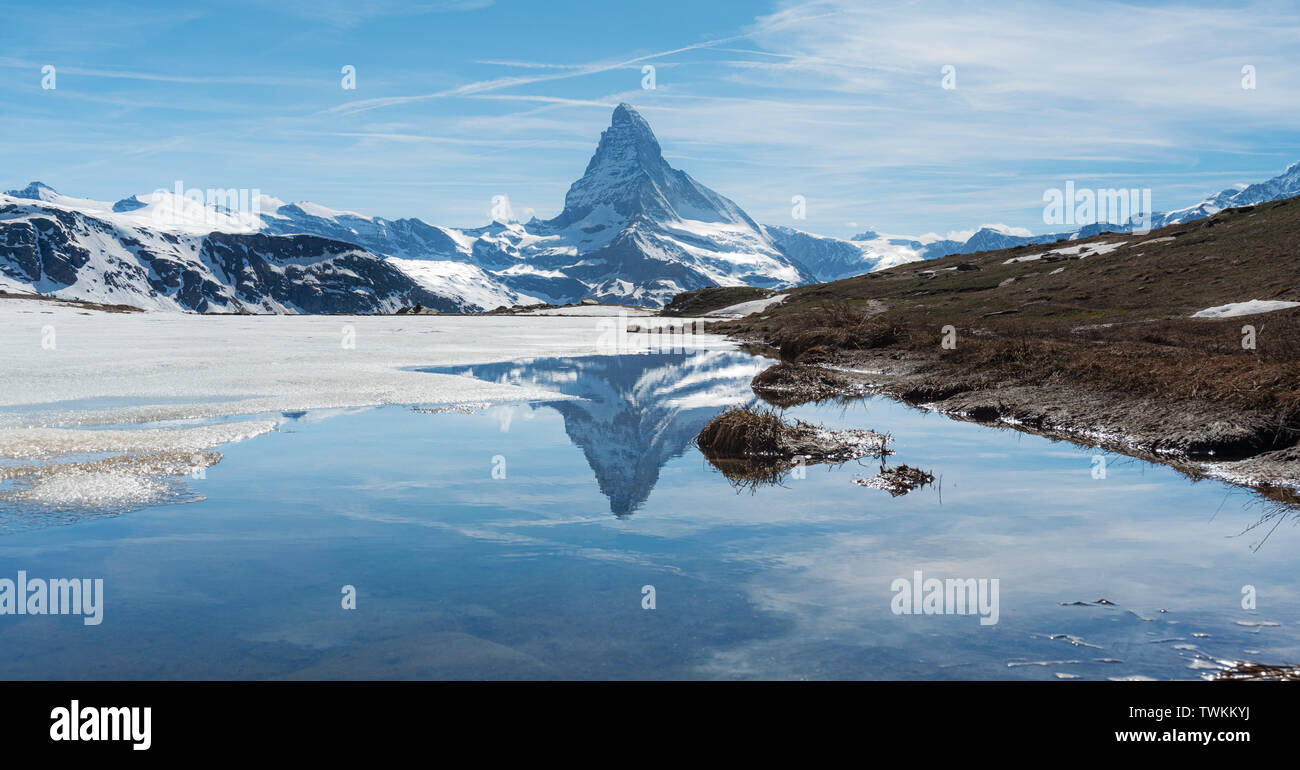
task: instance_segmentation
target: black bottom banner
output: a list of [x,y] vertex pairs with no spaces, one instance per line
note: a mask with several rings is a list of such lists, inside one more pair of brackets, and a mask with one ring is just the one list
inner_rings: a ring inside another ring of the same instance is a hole
[[476,756],[581,754],[586,749],[623,743],[638,756],[660,753],[680,758],[695,751],[687,746],[726,747],[737,755],[849,748],[862,758],[893,747],[921,757],[950,752],[1051,761],[1083,753],[1122,757],[1136,752],[1183,756],[1213,751],[1226,757],[1292,745],[1298,692],[1286,683],[1113,682],[1109,683],[468,683],[10,682],[0,700],[0,734],[6,747],[49,757],[111,753],[128,760],[162,755],[180,757],[257,756],[271,749],[300,756],[384,753],[393,750],[462,749]]

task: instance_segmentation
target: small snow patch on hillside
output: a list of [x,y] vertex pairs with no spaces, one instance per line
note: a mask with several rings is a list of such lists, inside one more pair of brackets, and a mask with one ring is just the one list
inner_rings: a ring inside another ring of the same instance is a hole
[[1048,255],[1076,256],[1080,259],[1095,255],[1102,255],[1112,252],[1125,245],[1125,241],[1116,242],[1085,244],[1055,249],[1036,254],[1015,257],[1005,260],[1002,264],[1009,264],[1039,260]]
[[1242,302],[1230,303],[1205,309],[1192,314],[1193,318],[1226,318],[1256,314],[1291,308],[1300,307],[1300,302],[1276,300],[1251,300]]
[[763,311],[784,301],[789,295],[781,294],[772,297],[739,303],[707,313],[711,316],[743,316]]

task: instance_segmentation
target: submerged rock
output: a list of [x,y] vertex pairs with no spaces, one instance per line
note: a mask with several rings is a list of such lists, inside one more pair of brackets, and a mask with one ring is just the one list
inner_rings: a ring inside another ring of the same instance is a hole
[[873,477],[855,479],[854,483],[866,487],[888,491],[891,495],[896,497],[907,493],[913,490],[934,483],[934,476],[930,473],[904,464],[891,468],[883,468],[880,473]]

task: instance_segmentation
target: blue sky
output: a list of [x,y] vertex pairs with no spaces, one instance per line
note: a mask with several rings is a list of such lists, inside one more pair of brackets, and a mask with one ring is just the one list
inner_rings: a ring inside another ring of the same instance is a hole
[[[70,195],[110,200],[172,186],[256,188],[280,198],[456,226],[485,224],[493,195],[508,194],[516,214],[555,215],[570,182],[580,176],[614,105],[630,101],[652,124],[671,163],[736,201],[759,221],[845,237],[868,227],[895,234],[949,233],[997,222],[1044,232],[1043,190],[1064,186],[1152,188],[1155,209],[1180,208],[1229,185],[1272,177],[1300,157],[1300,13],[1292,2],[1187,4],[896,2],[609,2],[450,0],[354,2],[291,0],[274,4],[231,2],[198,7],[176,2],[12,4],[0,33],[0,189],[39,179]],[[790,199],[807,199],[807,220],[792,221]],[[56,66],[56,89],[41,89],[41,67]],[[341,88],[343,65],[356,66],[356,90]],[[941,88],[944,65],[955,67],[956,89]],[[645,64],[655,65],[656,89],[642,88]],[[1255,67],[1256,89],[1241,87],[1245,65]]]

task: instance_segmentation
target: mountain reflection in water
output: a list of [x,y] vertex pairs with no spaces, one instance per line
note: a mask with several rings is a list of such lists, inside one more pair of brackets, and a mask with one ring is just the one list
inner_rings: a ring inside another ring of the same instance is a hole
[[533,359],[484,365],[428,368],[425,372],[469,376],[496,383],[542,387],[574,398],[543,403],[562,414],[567,435],[582,450],[596,478],[600,490],[609,500],[611,512],[620,518],[630,516],[646,501],[658,480],[662,466],[685,451],[689,443],[712,418],[726,408],[756,402],[749,383],[769,362],[741,352],[713,350],[696,352]]

